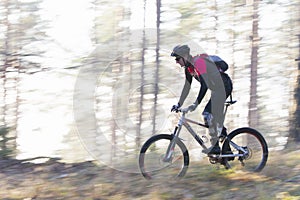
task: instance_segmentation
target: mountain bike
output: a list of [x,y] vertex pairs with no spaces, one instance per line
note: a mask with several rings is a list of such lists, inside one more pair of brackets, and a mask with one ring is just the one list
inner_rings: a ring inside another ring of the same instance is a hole
[[[146,179],[151,179],[160,177],[165,179],[169,177],[182,177],[186,174],[189,164],[189,153],[187,148],[182,139],[179,137],[182,127],[185,127],[192,136],[203,149],[205,153],[208,148],[205,144],[204,138],[198,135],[189,124],[194,124],[206,128],[210,127],[206,124],[195,121],[186,117],[186,115],[189,111],[189,108],[177,109],[180,114],[177,126],[175,128],[173,134],[158,134],[151,137],[144,143],[140,151],[139,158],[139,167],[142,174]],[[211,164],[215,164],[218,163],[225,166],[226,169],[243,170],[255,172],[260,172],[265,167],[268,157],[268,147],[263,135],[253,128],[243,127],[244,128],[239,128],[231,132],[227,135],[219,138],[220,142],[222,146],[220,154],[207,154],[208,157]],[[230,101],[225,102],[224,117],[225,117],[228,107],[236,103],[231,97]]]

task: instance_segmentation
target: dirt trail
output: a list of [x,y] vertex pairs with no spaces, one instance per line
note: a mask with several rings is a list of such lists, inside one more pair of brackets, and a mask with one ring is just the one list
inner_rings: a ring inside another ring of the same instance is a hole
[[[192,163],[185,177],[180,180],[167,180],[158,182],[152,181],[146,181],[139,173],[133,174],[117,171],[104,166],[99,166],[92,162],[88,162],[69,164],[59,162],[59,160],[51,159],[47,162],[42,164],[36,164],[14,160],[0,160],[0,195],[1,199],[24,199],[28,200],[33,199],[96,199],[172,199],[247,199],[300,199],[300,150],[280,156],[284,153],[271,156],[265,169],[261,173],[257,174],[229,171],[215,165],[209,165],[208,162],[202,163]],[[275,159],[281,158],[279,161]]]

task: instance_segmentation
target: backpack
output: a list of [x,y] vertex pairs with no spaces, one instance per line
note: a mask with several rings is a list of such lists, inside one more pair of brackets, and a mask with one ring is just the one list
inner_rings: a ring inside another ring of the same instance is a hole
[[228,71],[228,64],[223,60],[219,57],[214,55],[209,55],[208,58],[215,63],[219,70],[222,70],[220,71],[225,72],[227,69]]

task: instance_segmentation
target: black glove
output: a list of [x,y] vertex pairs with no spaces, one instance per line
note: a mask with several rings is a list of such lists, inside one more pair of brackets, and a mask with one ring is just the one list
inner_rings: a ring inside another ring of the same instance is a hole
[[178,109],[181,107],[179,103],[177,105],[173,105],[171,109],[171,112],[175,112],[173,111],[178,112]]

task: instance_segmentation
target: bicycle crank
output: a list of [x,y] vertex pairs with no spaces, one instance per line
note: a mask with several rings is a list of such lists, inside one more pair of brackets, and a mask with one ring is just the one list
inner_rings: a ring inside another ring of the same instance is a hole
[[222,155],[208,155],[209,159],[209,162],[212,164],[222,163],[223,159],[221,156]]

